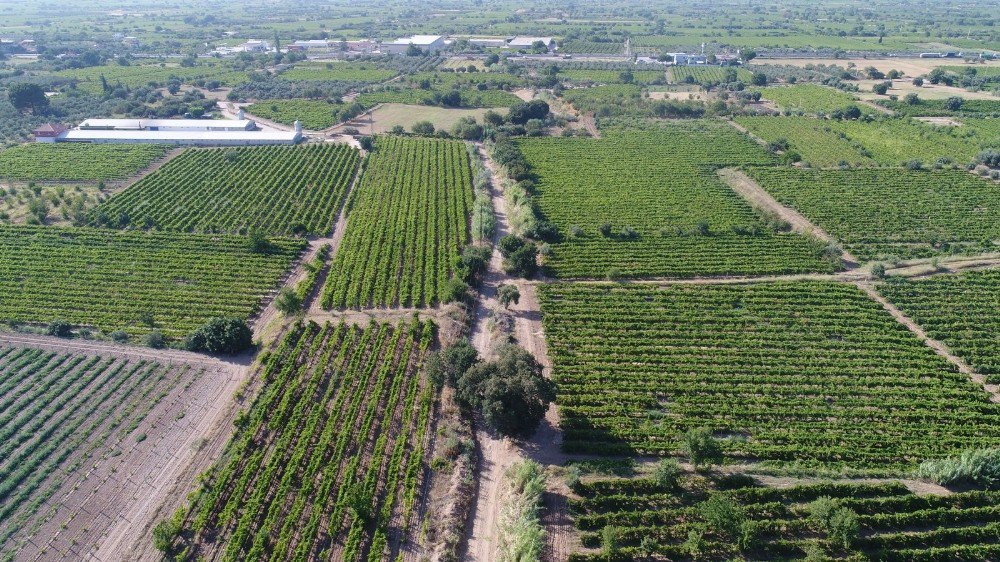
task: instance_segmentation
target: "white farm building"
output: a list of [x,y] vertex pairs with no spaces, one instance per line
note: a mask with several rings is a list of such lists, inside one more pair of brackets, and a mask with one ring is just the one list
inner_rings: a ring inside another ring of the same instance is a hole
[[143,144],[149,143],[179,145],[232,146],[271,145],[293,145],[302,139],[301,127],[297,124],[294,132],[257,130],[255,122],[247,119],[227,120],[189,119],[87,119],[76,128],[67,130],[58,126],[46,125],[35,131],[36,142],[73,142]]
[[380,47],[381,52],[387,54],[405,54],[411,45],[415,46],[423,51],[431,53],[436,53],[446,48],[445,37],[437,35],[413,35],[415,36],[399,38],[391,42],[383,42]]

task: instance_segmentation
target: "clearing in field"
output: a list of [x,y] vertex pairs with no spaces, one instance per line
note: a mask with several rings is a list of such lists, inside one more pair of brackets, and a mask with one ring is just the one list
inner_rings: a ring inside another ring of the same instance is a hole
[[121,329],[134,336],[158,330],[169,338],[182,338],[214,316],[247,318],[258,311],[264,298],[270,293],[306,244],[302,240],[272,239],[266,252],[256,253],[246,237],[136,232],[75,228],[1,226],[0,237],[0,323],[46,323],[58,320],[108,333]]
[[994,183],[959,170],[938,170],[916,171],[896,169],[814,170],[771,168],[753,168],[749,174],[780,202],[797,210],[835,237],[854,255],[864,259],[921,258],[965,252],[977,253],[995,251],[1000,237],[1000,193]]
[[225,454],[194,497],[181,534],[178,560],[214,559],[223,560],[397,560],[401,546],[417,529],[417,512],[433,433],[430,429],[435,407],[435,392],[419,368],[434,337],[431,324],[391,325],[373,323],[363,329],[343,324],[319,326],[312,323],[293,327],[278,349],[265,358],[259,378],[266,382],[251,408],[239,418],[238,429]]
[[553,275],[564,278],[586,278],[663,276],[738,275],[832,271],[835,265],[818,257],[822,250],[806,237],[768,230],[749,205],[709,171],[714,166],[773,163],[773,157],[752,141],[724,123],[700,119],[692,122],[647,125],[643,128],[610,128],[601,139],[528,138],[518,141],[536,179],[534,189],[542,216],[557,226],[563,238],[553,245],[546,264]]
[[277,147],[273,146],[238,148],[190,149],[95,209],[92,215],[92,223],[120,228],[150,228],[186,232],[209,232],[244,233],[256,231],[277,235],[294,234],[326,234],[331,231],[346,192],[360,161],[359,152],[346,145],[326,143],[299,147]]
[[558,384],[564,450],[570,453],[676,455],[680,434],[692,428],[707,427],[722,437],[725,455],[732,460],[761,460],[766,464],[808,466],[841,466],[877,470],[907,470],[925,459],[945,456],[967,448],[998,446],[1000,439],[992,428],[1000,419],[1000,405],[991,403],[986,392],[923,343],[860,289],[848,284],[803,281],[736,285],[674,285],[660,286],[555,284],[541,286],[539,291],[554,377]]
[[444,299],[447,283],[462,247],[469,242],[468,220],[472,202],[472,181],[469,157],[465,145],[458,141],[385,136],[378,138],[359,184],[352,194],[345,236],[333,262],[321,302],[325,308],[406,307],[432,306]]
[[[916,495],[901,483],[810,483],[785,488],[765,487],[749,476],[682,475],[676,487],[659,484],[650,474],[635,478],[591,478],[580,486],[581,498],[572,502],[576,526],[586,547],[597,548],[608,527],[616,534],[623,556],[649,556],[650,551],[669,560],[688,560],[695,549],[699,559],[722,560],[742,559],[761,560],[841,559],[890,560],[926,560],[932,551],[938,560],[994,559],[1000,552],[996,534],[1000,521],[996,505],[1000,498],[998,491],[971,491],[942,496]],[[855,513],[862,537],[845,545],[845,539],[815,514],[819,505],[829,505],[831,510],[847,509]],[[740,530],[719,528],[719,520],[712,517],[721,506],[732,506]],[[574,562],[595,562],[607,560],[597,549],[573,556]]]
[[386,103],[380,105],[370,113],[345,125],[359,129],[362,133],[371,134],[379,134],[388,133],[398,126],[402,127],[408,132],[412,130],[413,125],[419,122],[427,121],[433,124],[436,130],[448,131],[461,119],[470,117],[476,119],[478,123],[483,123],[483,117],[487,111],[493,111],[502,115],[507,113],[507,108],[483,109],[470,109],[444,108],[432,106]]
[[59,144],[31,143],[17,146],[0,152],[0,178],[13,180],[32,181],[98,181],[122,179],[135,174],[165,154],[168,149],[158,145],[84,144]]
[[959,274],[937,275],[923,279],[912,279],[892,278],[878,287],[878,291],[916,322],[933,338],[946,344],[954,352],[972,366],[975,371],[985,376],[990,384],[1000,384],[1000,295],[1000,270],[986,270]]
[[160,480],[168,462],[179,457],[190,460],[196,453],[196,442],[205,435],[220,394],[231,380],[232,372],[217,365],[162,364],[141,358],[74,352],[60,352],[0,344],[0,484],[0,559],[80,560],[100,546],[108,529],[125,517],[138,527],[152,514],[142,503],[161,486],[172,484]]

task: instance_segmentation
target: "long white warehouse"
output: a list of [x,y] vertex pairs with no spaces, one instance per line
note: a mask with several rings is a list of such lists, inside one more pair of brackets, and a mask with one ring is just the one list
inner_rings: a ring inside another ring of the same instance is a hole
[[157,131],[247,131],[255,129],[255,121],[246,119],[236,120],[184,119],[87,119],[77,127],[82,130],[121,130],[134,131],[138,130]]
[[257,131],[255,121],[245,119],[227,120],[193,119],[87,119],[76,128],[69,130],[59,125],[48,124],[38,128],[35,132],[36,142],[127,143],[135,144],[150,143],[181,145],[228,146],[271,145],[292,145],[302,140],[301,126],[297,123],[294,131]]

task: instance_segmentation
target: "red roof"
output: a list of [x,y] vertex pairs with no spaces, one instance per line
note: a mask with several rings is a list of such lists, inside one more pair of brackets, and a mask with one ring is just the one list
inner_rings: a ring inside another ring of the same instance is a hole
[[34,134],[42,136],[54,136],[59,134],[67,130],[65,126],[58,124],[47,123],[35,129]]

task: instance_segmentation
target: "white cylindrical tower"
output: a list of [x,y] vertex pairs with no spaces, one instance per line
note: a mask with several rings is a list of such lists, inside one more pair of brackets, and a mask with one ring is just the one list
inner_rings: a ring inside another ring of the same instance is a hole
[[237,114],[237,119],[242,120],[246,119],[245,118],[245,113],[243,108],[240,108]]
[[302,126],[300,121],[296,120],[294,123],[294,128],[295,132],[301,133],[302,131]]

